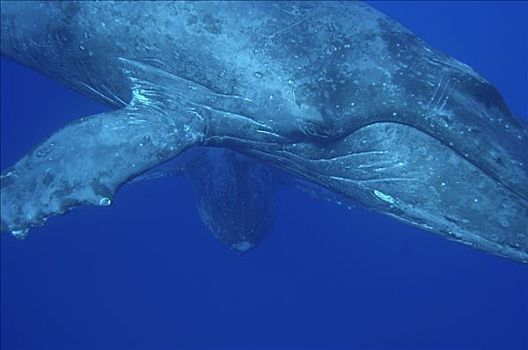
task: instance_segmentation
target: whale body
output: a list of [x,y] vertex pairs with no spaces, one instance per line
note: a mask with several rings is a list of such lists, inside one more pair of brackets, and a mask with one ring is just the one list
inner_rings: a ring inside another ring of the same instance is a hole
[[[40,72],[113,108],[113,111],[79,119],[49,137],[1,175],[1,208],[2,230],[23,238],[30,227],[42,225],[48,217],[82,205],[110,205],[119,186],[195,147],[224,148],[244,155],[242,166],[251,177],[254,169],[277,168],[303,181],[400,220],[451,239],[522,262],[528,263],[528,128],[514,117],[495,88],[468,66],[433,49],[407,29],[365,4],[322,2],[236,2],[232,3],[134,2],[2,2],[1,13],[1,54]],[[233,198],[234,208],[240,208],[236,193],[257,193],[258,204],[273,190],[273,175],[257,175],[258,191],[245,191],[256,182],[245,176],[232,177],[225,198]],[[208,192],[219,187],[213,175],[194,185]],[[225,207],[204,206],[202,217],[221,217]],[[266,214],[268,206],[249,206]],[[264,232],[269,225],[253,225],[247,224]],[[204,168],[211,169],[211,163],[201,163]]]

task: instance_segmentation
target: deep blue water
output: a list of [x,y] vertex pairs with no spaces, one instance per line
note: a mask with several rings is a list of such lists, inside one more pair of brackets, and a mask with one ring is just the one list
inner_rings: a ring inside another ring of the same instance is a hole
[[[195,209],[189,187],[181,178],[166,178],[123,187],[111,208],[81,208],[63,217],[50,219],[46,227],[34,230],[24,242],[3,234],[1,238],[1,349],[75,349],[274,348],[528,349],[528,267],[457,244],[365,210],[352,210],[312,199],[292,189],[280,188],[275,227],[261,245],[242,257],[233,254],[207,232]],[[438,48],[468,64],[496,85],[513,111],[519,116],[528,117],[527,3],[399,3],[373,3]],[[23,67],[2,58],[1,65],[1,169],[15,162],[34,144],[71,119],[104,111],[103,107]]]

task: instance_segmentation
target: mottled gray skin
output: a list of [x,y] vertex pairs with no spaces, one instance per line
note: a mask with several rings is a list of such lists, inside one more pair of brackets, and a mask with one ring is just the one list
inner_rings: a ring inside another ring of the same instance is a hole
[[381,212],[438,234],[511,259],[528,262],[528,131],[512,115],[494,87],[467,66],[436,51],[394,21],[361,3],[306,3],[234,2],[228,3],[133,2],[25,3],[2,2],[1,53],[77,90],[122,110],[90,117],[63,128],[2,174],[2,221],[6,229],[20,234],[31,225],[40,225],[43,218],[81,204],[106,204],[121,184],[194,144],[231,148],[274,165]]
[[138,177],[133,181],[139,181],[155,177],[177,175],[183,176],[188,180],[195,197],[196,208],[203,222],[215,237],[236,252],[243,253],[252,248],[261,241],[271,227],[274,215],[276,174],[268,167],[237,153],[224,148],[192,147],[173,160]]

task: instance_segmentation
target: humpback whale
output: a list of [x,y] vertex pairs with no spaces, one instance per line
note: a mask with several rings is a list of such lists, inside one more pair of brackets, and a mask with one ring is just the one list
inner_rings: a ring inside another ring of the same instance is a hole
[[49,217],[83,205],[110,206],[119,187],[139,177],[151,175],[168,162],[181,162],[180,170],[192,183],[201,217],[217,236],[239,252],[250,248],[270,225],[274,188],[283,171],[297,183],[322,197],[343,197],[410,224],[482,250],[528,263],[528,128],[514,117],[495,88],[468,66],[436,50],[396,22],[363,3],[281,2],[192,3],[170,2],[13,2],[1,3],[1,54],[113,108],[111,112],[83,117],[54,133],[1,175],[1,229],[23,239],[31,226],[40,226]]

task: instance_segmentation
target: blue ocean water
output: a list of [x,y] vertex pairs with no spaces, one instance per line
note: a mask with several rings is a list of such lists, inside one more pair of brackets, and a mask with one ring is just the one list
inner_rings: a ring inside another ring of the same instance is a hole
[[[51,219],[45,227],[32,231],[24,242],[5,235],[1,236],[0,349],[206,349],[210,348],[269,349],[338,348],[347,349],[528,349],[528,267],[457,244],[368,211],[346,208],[308,198],[304,193],[281,187],[274,229],[258,247],[243,256],[236,256],[211,236],[198,217],[188,184],[181,178],[164,178],[123,187],[111,208],[80,208],[65,216]],[[396,19],[437,48],[467,63],[497,86],[515,115],[528,117],[528,6],[526,2],[371,2],[374,6]],[[31,146],[71,119],[104,111],[104,107],[2,57],[1,64],[1,169],[16,162]]]

